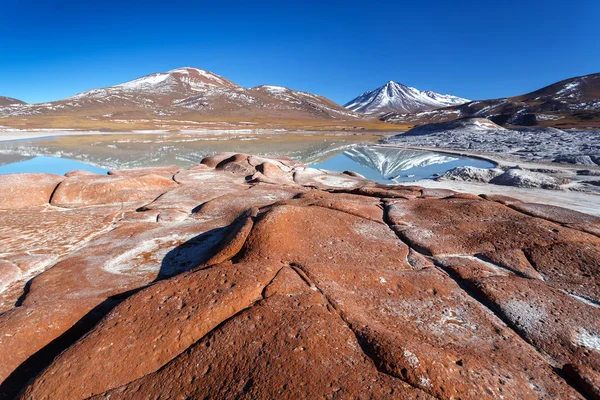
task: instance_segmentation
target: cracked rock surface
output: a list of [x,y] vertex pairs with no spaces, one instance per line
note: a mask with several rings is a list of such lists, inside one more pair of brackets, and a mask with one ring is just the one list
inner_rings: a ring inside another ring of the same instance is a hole
[[47,399],[317,398],[488,399],[568,399],[597,398],[600,391],[600,218],[550,206],[525,203],[505,197],[477,196],[411,186],[380,185],[357,176],[311,169],[290,159],[225,153],[204,159],[200,165],[185,171],[174,167],[111,171],[109,175],[69,174],[65,176],[20,174],[0,176],[0,188],[15,188],[2,193],[0,211],[0,398]]

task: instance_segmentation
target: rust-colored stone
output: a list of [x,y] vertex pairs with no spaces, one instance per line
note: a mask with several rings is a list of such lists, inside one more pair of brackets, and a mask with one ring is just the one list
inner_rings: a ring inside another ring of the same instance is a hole
[[50,202],[50,199],[58,184],[63,181],[65,177],[51,174],[35,173],[21,173],[19,174],[10,174],[0,175],[0,210],[15,209],[44,205]]

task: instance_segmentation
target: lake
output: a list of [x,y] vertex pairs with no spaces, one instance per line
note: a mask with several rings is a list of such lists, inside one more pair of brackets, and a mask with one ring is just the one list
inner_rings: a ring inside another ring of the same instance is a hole
[[342,172],[347,170],[357,172],[372,180],[383,183],[406,182],[431,178],[457,166],[471,166],[490,169],[495,164],[482,160],[433,152],[386,147],[375,144],[379,137],[370,135],[350,135],[342,133],[234,135],[201,135],[171,133],[167,134],[102,135],[51,137],[0,142],[0,174],[23,172],[41,172],[61,174],[77,169],[106,174],[107,170],[172,165],[187,168],[197,164],[206,156],[226,151],[265,155],[275,154],[290,157],[316,168]]

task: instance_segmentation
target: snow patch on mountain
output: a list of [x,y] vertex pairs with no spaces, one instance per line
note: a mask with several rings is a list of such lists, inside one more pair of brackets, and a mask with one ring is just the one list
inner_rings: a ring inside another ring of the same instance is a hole
[[440,94],[430,90],[426,91],[421,91],[413,87],[409,87],[393,81],[390,81],[383,86],[371,91],[366,92],[344,105],[347,109],[365,114],[382,114],[392,112],[407,113],[411,113],[430,110],[467,103],[470,100],[451,95]]

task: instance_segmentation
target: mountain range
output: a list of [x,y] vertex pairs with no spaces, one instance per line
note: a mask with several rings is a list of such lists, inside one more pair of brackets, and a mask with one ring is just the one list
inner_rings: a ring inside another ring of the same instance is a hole
[[220,126],[276,127],[312,127],[332,129],[376,129],[381,126],[390,127],[374,118],[368,119],[341,106],[322,96],[278,86],[267,85],[245,88],[225,78],[205,70],[188,67],[149,75],[114,86],[86,91],[58,101],[36,104],[15,104],[8,101],[0,103],[0,126],[38,127],[135,129],[139,128],[194,129],[209,127],[213,124]]
[[470,100],[451,95],[440,94],[429,90],[424,91],[398,83],[393,81],[389,81],[384,85],[376,89],[364,93],[356,98],[345,104],[346,109],[365,114],[382,114],[391,112],[402,113],[412,113],[436,109],[444,107],[463,104],[469,102]]
[[153,129],[176,130],[233,127],[278,129],[282,128],[312,130],[404,130],[411,126],[439,122],[446,122],[467,117],[487,118],[502,126],[552,126],[562,128],[600,128],[600,73],[564,80],[524,95],[497,99],[471,101],[460,97],[421,90],[391,81],[380,87],[364,93],[342,106],[322,96],[278,86],[266,85],[246,88],[211,72],[196,68],[187,67],[153,74],[110,87],[89,90],[61,100],[36,104],[27,104],[14,98],[0,97],[0,128],[43,129],[96,129],[119,130]]

